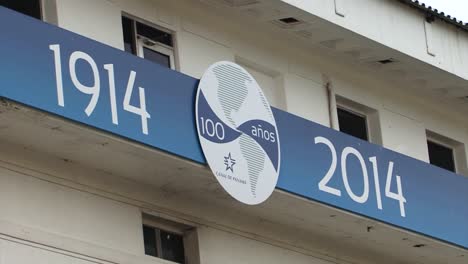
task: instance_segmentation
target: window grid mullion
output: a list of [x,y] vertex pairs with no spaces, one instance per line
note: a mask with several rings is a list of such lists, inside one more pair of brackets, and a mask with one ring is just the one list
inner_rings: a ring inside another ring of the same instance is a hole
[[155,227],[156,243],[156,248],[157,254],[156,252],[157,257],[162,258],[163,258],[162,245],[161,238],[161,234],[160,229],[156,228]]
[[133,19],[131,19],[132,23],[132,50],[134,55],[139,56],[138,52],[139,54],[137,39],[137,32],[136,21]]

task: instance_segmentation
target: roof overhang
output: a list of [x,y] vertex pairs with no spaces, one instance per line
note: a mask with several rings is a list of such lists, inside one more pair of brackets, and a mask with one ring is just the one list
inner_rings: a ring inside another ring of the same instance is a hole
[[[343,71],[334,71],[335,65],[341,65],[349,69],[350,74],[359,75],[391,84],[393,90],[403,95],[411,94],[421,98],[431,98],[442,108],[457,112],[464,116],[468,111],[468,74],[466,62],[468,58],[468,32],[444,23],[433,22],[432,31],[441,35],[431,42],[437,47],[434,55],[429,52],[425,26],[426,18],[420,11],[394,0],[378,1],[372,4],[360,6],[352,1],[313,1],[291,0],[274,1],[258,0],[253,1],[221,0],[198,0],[217,9],[218,14],[225,12],[226,17],[240,16],[249,26],[251,30],[271,32],[274,37],[280,35],[287,39],[287,46],[307,51],[310,56],[316,58],[310,63],[320,67],[324,72],[334,76],[341,76]],[[293,18],[298,21],[288,24],[280,20]]]

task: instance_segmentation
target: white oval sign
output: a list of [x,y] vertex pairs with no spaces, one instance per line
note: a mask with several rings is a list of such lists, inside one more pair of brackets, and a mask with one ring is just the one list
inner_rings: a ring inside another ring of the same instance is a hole
[[221,61],[210,66],[206,71],[200,81],[196,99],[196,120],[199,140],[206,159],[215,177],[227,192],[236,199],[246,204],[258,204],[266,200],[275,189],[279,173],[280,163],[280,150],[278,130],[271,108],[264,94],[255,80],[247,71],[237,64],[225,61]]

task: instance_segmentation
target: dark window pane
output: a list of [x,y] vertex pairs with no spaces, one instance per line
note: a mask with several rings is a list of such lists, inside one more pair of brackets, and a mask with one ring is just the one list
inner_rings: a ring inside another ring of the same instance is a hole
[[38,19],[41,19],[41,12],[40,1],[38,0],[0,0],[0,5],[24,14]]
[[367,122],[365,117],[358,115],[344,109],[338,108],[337,110],[338,114],[338,118],[340,130],[342,132],[361,139],[367,141],[368,139],[367,126]]
[[179,235],[171,233],[162,230],[160,231],[161,239],[162,257],[163,259],[173,261],[179,263],[185,263],[184,248],[183,241],[183,237]]
[[145,254],[157,257],[157,246],[155,229],[151,227],[145,226],[143,226],[144,244],[145,250]]
[[170,62],[170,58],[169,56],[155,51],[145,47],[143,49],[144,52],[143,57],[148,60],[152,61],[161,65],[169,68],[171,67]]
[[450,171],[455,172],[455,164],[454,160],[453,151],[452,149],[435,143],[430,141],[428,141],[428,147],[429,153],[430,163],[434,165],[445,169]]
[[136,55],[135,38],[134,29],[133,25],[134,21],[128,18],[124,17],[122,17],[122,24],[124,40],[124,45],[125,51]]
[[173,46],[173,42],[171,34],[151,27],[141,23],[137,22],[137,34],[145,37],[156,42],[159,42],[171,47]]

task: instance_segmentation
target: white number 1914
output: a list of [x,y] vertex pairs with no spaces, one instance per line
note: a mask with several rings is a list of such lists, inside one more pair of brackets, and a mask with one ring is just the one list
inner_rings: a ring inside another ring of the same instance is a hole
[[[84,111],[89,117],[94,111],[98,102],[101,90],[100,72],[94,59],[87,53],[79,51],[75,51],[70,56],[68,61],[71,80],[76,89],[83,93],[91,96],[88,104]],[[141,129],[143,134],[148,135],[148,119],[150,119],[150,115],[146,109],[145,89],[140,86],[138,90],[140,106],[139,107],[131,105],[130,102],[133,91],[136,75],[136,71],[131,71],[129,77],[123,101],[123,110],[127,111],[140,116],[141,118]],[[59,106],[65,107],[65,103],[63,83],[62,64],[60,45],[56,44],[48,46],[54,52],[54,61],[56,78],[57,98]],[[118,125],[118,114],[114,70],[114,64],[106,64],[102,66],[107,73],[109,88],[110,109],[113,124]],[[82,83],[77,76],[76,65],[79,60],[81,60],[89,65],[93,75],[93,80],[92,85],[89,86]]]

